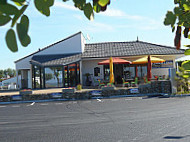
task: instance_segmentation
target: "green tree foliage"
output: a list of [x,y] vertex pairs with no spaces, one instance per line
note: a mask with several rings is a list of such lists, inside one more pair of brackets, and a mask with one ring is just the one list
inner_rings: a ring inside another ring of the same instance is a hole
[[8,68],[9,69],[0,70],[0,78],[5,78],[8,74],[8,76],[12,77],[16,76],[16,71],[14,69]]
[[[190,39],[189,31],[190,27],[190,1],[188,0],[174,0],[174,4],[176,5],[173,11],[168,11],[165,18],[164,23],[167,26],[171,26],[172,30],[172,32],[176,31],[175,35],[174,44],[178,50],[180,49],[181,45],[181,34],[185,35],[184,36],[184,38],[188,38]],[[185,45],[188,47],[190,47],[190,45]]]
[[[171,26],[173,33],[175,30],[175,35],[174,44],[178,50],[180,49],[181,45],[181,37],[182,33],[185,39],[186,38],[190,39],[190,32],[189,34],[190,26],[190,1],[188,0],[174,0],[174,4],[176,5],[173,11],[168,11],[165,18],[164,23],[167,26]],[[181,72],[183,73],[184,72],[188,73],[186,72],[190,71],[190,61],[186,61],[182,63],[183,70],[185,70]],[[190,49],[186,49],[185,51],[185,55],[190,55]],[[190,45],[185,45],[186,47],[190,47]]]
[[177,91],[183,93],[184,92],[188,92],[189,91],[188,87],[189,85],[188,81],[190,77],[190,72],[188,71],[183,67],[179,67],[179,72],[176,72],[176,76],[175,80],[177,81]]
[[[9,23],[11,23],[11,27],[10,28],[7,32],[5,36],[6,43],[8,48],[13,52],[17,52],[18,51],[17,38],[17,36],[22,46],[26,47],[31,43],[31,39],[29,35],[28,36],[29,24],[29,19],[25,12],[30,4],[34,1],[35,8],[42,14],[46,16],[50,16],[50,9],[54,4],[55,0],[5,0],[0,0],[0,26],[3,26]],[[93,0],[89,1],[83,0],[73,0],[74,6],[84,12],[84,14],[89,20],[93,20],[94,16],[94,12],[98,13],[101,11],[105,11],[111,0]],[[63,2],[70,1],[68,0],[63,0]],[[16,27],[16,31],[15,29],[14,27]]]

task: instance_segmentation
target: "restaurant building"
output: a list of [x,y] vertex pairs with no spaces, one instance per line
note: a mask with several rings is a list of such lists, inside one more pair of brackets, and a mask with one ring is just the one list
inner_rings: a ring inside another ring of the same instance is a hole
[[[115,84],[122,84],[122,78],[126,79],[130,79],[136,76],[140,79],[147,75],[147,64],[131,64],[134,61],[140,58],[147,56],[156,57],[166,61],[162,63],[152,63],[152,76],[168,76],[169,74],[168,70],[175,67],[175,59],[184,56],[184,50],[177,50],[173,47],[166,46],[149,43],[137,40],[138,41],[126,42],[107,42],[86,44],[85,38],[81,32],[80,32],[66,38],[62,40],[39,50],[40,51],[35,52],[16,61],[15,60],[17,76],[19,71],[21,72],[21,85],[17,88],[34,88],[32,89],[40,88],[63,87],[74,87],[78,84],[87,85],[94,85],[95,80],[100,80],[105,81],[109,80],[109,65],[104,65],[98,64],[101,62],[111,57],[126,60],[132,62],[127,64],[118,63],[114,64],[114,70]],[[91,82],[87,84],[86,79],[89,74],[90,76]],[[20,78],[17,78],[18,83]]]

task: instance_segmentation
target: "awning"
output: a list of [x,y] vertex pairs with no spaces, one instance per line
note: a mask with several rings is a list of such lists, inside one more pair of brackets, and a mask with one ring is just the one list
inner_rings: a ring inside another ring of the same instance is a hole
[[[131,64],[131,62],[120,58],[114,57],[113,58],[113,64]],[[110,59],[108,59],[103,61],[102,61],[97,64],[99,65],[109,65],[110,61]]]
[[174,61],[178,62],[186,61],[190,60],[190,55],[186,55],[188,56],[184,56],[179,58]]
[[31,64],[39,66],[61,66],[71,64],[77,62],[81,60],[81,54],[62,54],[60,55],[37,55],[33,56],[30,62]]
[[[144,64],[148,63],[148,56],[144,56],[144,57],[138,59],[132,62],[132,64]],[[157,57],[150,56],[150,59],[151,63],[160,63],[165,62],[165,60]]]

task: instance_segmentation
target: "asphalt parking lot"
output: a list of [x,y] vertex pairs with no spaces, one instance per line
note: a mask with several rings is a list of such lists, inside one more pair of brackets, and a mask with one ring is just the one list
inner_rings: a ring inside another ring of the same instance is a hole
[[0,142],[125,142],[138,141],[146,142],[181,141],[190,141],[190,97],[174,98],[149,98],[145,99],[141,97],[125,97],[127,98],[104,99],[97,99],[81,101],[68,101],[36,103],[0,105]]

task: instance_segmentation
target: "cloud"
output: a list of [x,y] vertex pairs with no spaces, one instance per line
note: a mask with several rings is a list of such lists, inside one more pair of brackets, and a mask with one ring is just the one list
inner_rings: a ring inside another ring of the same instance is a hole
[[105,12],[101,12],[100,15],[112,17],[116,17],[129,19],[134,20],[143,20],[145,17],[137,15],[130,15],[120,10],[111,8],[108,8]]
[[64,2],[57,2],[57,0],[54,4],[55,7],[58,7],[70,10],[74,11],[78,11],[78,9],[74,7],[76,6],[68,4],[67,4]]
[[118,25],[117,28],[126,29],[124,28],[129,28],[141,30],[157,30],[163,28],[162,20],[160,19],[156,20],[149,18],[145,18],[145,20],[141,21],[137,22],[139,23],[130,24],[126,24]]
[[72,16],[79,20],[84,20],[83,16],[76,14]]
[[113,31],[114,29],[112,25],[111,27],[111,25],[99,22],[94,22],[94,21],[88,24],[88,25],[84,27],[84,30],[90,32],[103,32],[101,31],[106,32]]

